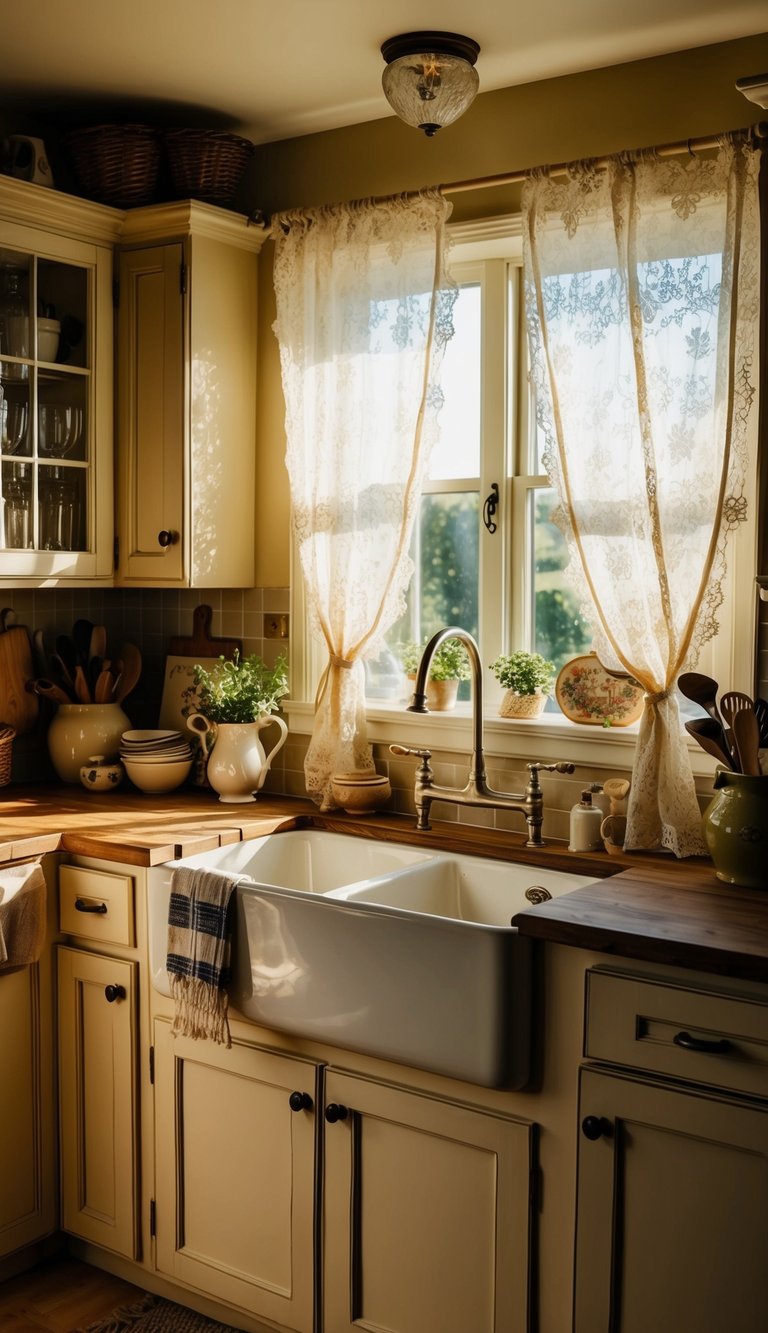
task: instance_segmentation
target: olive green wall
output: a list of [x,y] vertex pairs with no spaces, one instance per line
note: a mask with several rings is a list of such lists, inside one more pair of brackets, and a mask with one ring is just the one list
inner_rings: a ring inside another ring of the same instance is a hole
[[[257,152],[241,205],[249,211],[258,207],[267,211],[395,192],[514,171],[525,168],[717,134],[758,122],[762,112],[734,89],[735,79],[768,70],[768,33],[756,37],[482,94],[462,119],[430,140],[393,117],[334,131],[263,146]],[[257,508],[257,586],[283,587],[289,583],[289,501],[284,459],[283,407],[277,345],[273,334],[272,245],[268,242],[261,255],[259,387],[259,482]],[[454,221],[512,212],[519,203],[516,188],[503,187],[454,195]]]

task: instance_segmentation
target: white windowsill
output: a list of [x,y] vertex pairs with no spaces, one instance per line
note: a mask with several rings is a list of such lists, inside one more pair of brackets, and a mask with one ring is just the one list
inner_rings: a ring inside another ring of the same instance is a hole
[[[552,762],[564,761],[599,769],[632,771],[639,723],[624,728],[605,728],[574,723],[560,715],[548,714],[531,721],[503,719],[490,707],[484,710],[483,736],[486,755]],[[366,710],[369,740],[382,743],[396,743],[419,748],[426,748],[468,756],[472,747],[472,716],[470,703],[460,703],[449,713],[416,714],[407,712],[404,703],[368,702]],[[314,704],[288,700],[282,704],[291,731],[296,734],[311,734],[314,715]],[[691,739],[688,744],[693,774],[698,777],[714,777],[716,763]]]

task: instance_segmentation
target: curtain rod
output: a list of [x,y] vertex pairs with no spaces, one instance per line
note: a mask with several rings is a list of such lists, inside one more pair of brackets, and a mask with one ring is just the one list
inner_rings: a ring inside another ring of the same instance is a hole
[[[437,187],[442,194],[452,194],[505,186],[523,182],[537,168],[528,168],[511,172],[443,184]],[[685,140],[662,145],[645,151],[653,152],[660,156],[672,156],[686,152],[691,153],[717,148],[724,135]],[[734,133],[750,137],[759,142],[768,138],[768,122],[759,122],[751,127]],[[540,168],[550,174],[563,174],[568,172],[573,163],[564,162]],[[590,160],[596,169],[606,169],[613,157],[606,156]]]
[[[512,172],[441,184],[435,187],[442,195],[455,194],[522,183],[534,170],[542,170],[550,174],[565,174],[571,167],[573,162],[564,162],[540,168],[520,169]],[[717,148],[727,134],[688,139],[638,151],[653,152],[661,156],[672,156],[687,152],[691,154]],[[768,139],[768,122],[757,122],[753,126],[730,132],[735,136],[742,136],[758,143]],[[256,210],[247,218],[247,225],[270,225],[270,219],[260,210]],[[615,155],[589,159],[595,168],[605,170]],[[383,203],[395,196],[376,196],[364,202]],[[400,198],[418,198],[422,191],[406,191]]]

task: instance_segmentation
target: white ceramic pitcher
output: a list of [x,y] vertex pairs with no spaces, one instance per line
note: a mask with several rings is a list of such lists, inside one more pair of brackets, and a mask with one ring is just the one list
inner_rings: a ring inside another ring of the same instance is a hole
[[[207,765],[207,780],[223,802],[236,803],[252,802],[263,785],[273,758],[286,742],[289,728],[277,713],[246,723],[211,723],[201,712],[188,716],[187,725],[190,730],[202,736],[209,732],[215,737]],[[280,730],[279,739],[266,754],[260,740],[260,731],[274,723]]]

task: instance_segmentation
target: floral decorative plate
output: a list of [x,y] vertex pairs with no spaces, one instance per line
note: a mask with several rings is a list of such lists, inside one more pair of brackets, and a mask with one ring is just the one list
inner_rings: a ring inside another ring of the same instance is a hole
[[564,715],[574,722],[612,727],[624,727],[636,721],[641,715],[644,705],[644,690],[630,678],[617,677],[608,673],[594,654],[587,654],[573,659],[566,663],[557,677],[555,688],[557,701]]

